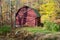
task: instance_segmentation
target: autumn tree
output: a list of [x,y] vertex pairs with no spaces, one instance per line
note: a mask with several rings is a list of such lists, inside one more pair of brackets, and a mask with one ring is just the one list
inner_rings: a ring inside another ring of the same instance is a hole
[[42,20],[50,20],[51,21],[55,19],[56,15],[57,5],[55,1],[53,0],[43,0],[43,4],[41,5],[40,6],[40,13],[42,17]]

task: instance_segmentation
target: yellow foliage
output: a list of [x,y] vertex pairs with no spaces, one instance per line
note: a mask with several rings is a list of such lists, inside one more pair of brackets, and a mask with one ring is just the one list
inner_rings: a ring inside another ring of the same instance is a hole
[[39,6],[40,11],[39,12],[42,16],[42,21],[47,20],[55,19],[56,15],[55,10],[56,12],[57,7],[55,5],[57,4],[52,0],[45,0],[48,2]]
[[44,22],[44,20],[49,20],[49,19],[48,15],[44,15],[41,17],[41,21]]

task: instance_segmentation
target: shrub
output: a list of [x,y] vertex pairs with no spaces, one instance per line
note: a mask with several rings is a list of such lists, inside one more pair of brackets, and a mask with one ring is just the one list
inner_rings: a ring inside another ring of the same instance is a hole
[[50,31],[60,31],[60,26],[57,24],[53,22],[47,21],[44,22],[45,29],[49,30]]
[[11,27],[7,25],[3,25],[5,26],[0,27],[0,34],[5,34],[11,31]]

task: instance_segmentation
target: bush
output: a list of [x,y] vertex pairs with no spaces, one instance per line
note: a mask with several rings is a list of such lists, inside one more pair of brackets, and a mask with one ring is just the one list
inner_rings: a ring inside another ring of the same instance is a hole
[[49,30],[50,31],[60,31],[60,26],[57,24],[53,22],[47,21],[44,22],[45,29]]
[[7,25],[3,25],[5,26],[0,27],[0,34],[5,34],[11,31],[11,27]]

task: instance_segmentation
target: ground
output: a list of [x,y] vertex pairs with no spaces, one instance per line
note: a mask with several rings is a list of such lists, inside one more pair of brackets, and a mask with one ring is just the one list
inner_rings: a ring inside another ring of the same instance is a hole
[[60,40],[60,32],[53,32],[45,30],[44,30],[40,27],[23,27],[21,28],[17,28],[12,31],[5,36],[1,36],[0,34],[0,40]]

